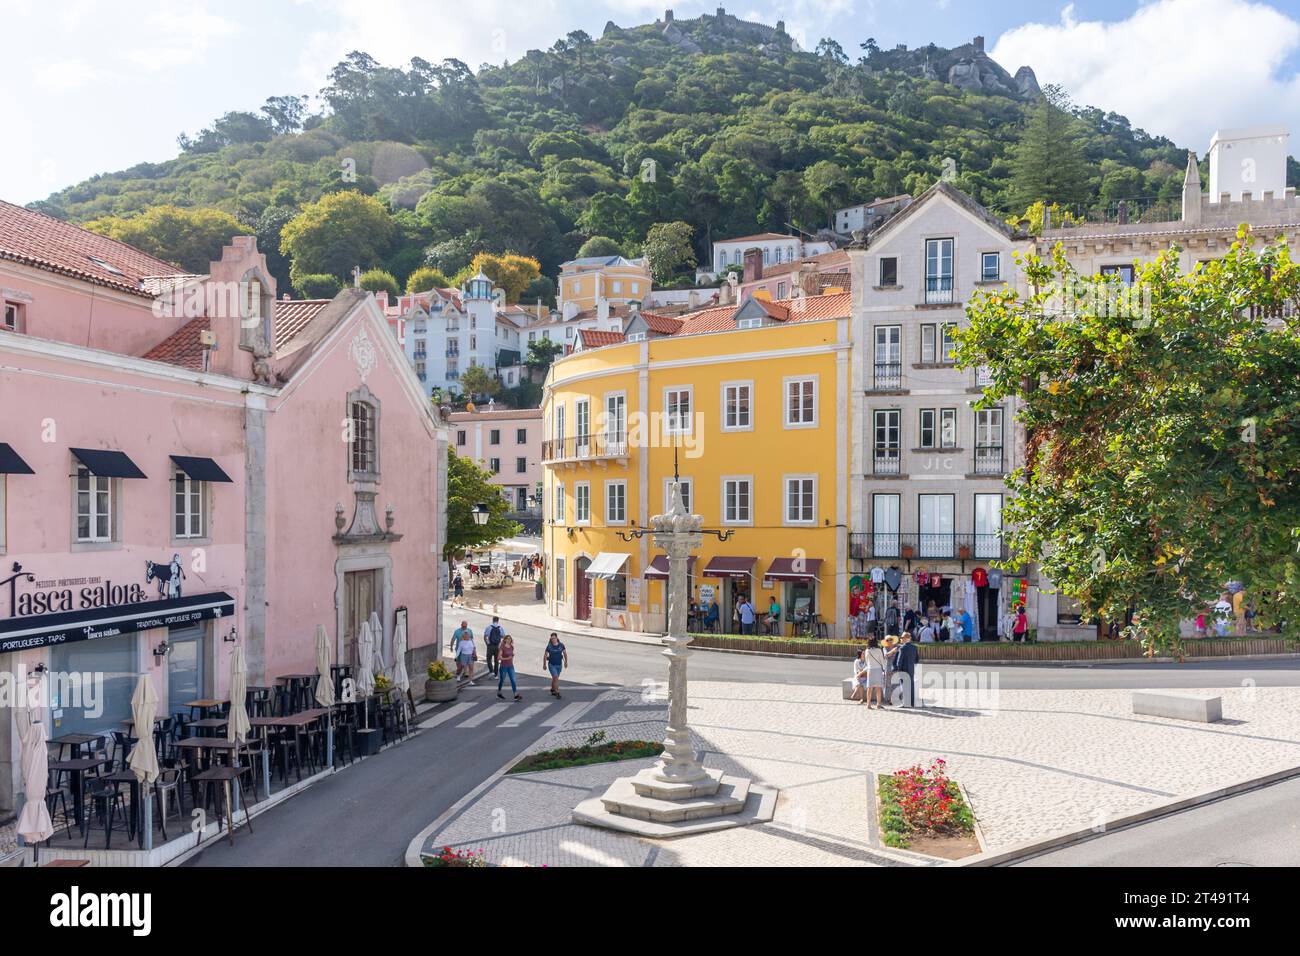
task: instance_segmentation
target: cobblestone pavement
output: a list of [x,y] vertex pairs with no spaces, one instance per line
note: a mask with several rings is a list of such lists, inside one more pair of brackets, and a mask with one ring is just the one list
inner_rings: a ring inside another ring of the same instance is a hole
[[[1243,687],[1223,689],[1225,720],[1212,726],[1132,715],[1129,690],[1070,690],[932,691],[931,707],[875,711],[841,700],[839,687],[692,682],[690,704],[693,735],[706,763],[781,791],[773,822],[660,842],[572,824],[568,812],[591,791],[653,762],[644,760],[511,776],[496,781],[425,841],[424,845],[482,849],[489,861],[510,865],[909,865],[917,858],[881,849],[868,824],[868,772],[889,772],[940,756],[969,795],[989,850],[995,850],[1069,831],[1222,786],[1300,765],[1300,697],[1292,689]],[[664,732],[665,701],[646,698],[640,690],[610,691],[577,723],[539,739],[530,752],[581,743],[597,728],[613,739],[658,739]]]

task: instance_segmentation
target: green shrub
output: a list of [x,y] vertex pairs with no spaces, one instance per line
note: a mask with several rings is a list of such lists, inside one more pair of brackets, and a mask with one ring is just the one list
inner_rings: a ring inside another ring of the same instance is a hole
[[309,299],[331,299],[336,296],[342,287],[342,283],[337,277],[327,274],[307,274],[296,276],[294,280],[295,289],[303,297]]

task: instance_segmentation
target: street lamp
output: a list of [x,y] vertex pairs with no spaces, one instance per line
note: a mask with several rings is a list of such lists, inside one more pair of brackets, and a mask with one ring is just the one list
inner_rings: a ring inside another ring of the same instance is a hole
[[487,524],[490,516],[490,512],[485,504],[479,502],[471,512],[476,525],[483,526]]

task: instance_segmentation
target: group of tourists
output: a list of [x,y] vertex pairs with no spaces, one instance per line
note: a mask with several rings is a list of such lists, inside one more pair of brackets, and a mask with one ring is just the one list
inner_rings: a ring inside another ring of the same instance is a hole
[[[931,601],[924,609],[909,607],[901,610],[896,601],[887,606],[882,618],[873,603],[864,601],[848,619],[850,637],[858,640],[898,633],[900,629],[914,635],[917,643],[955,642],[977,642],[981,640],[971,613],[964,609],[958,611],[949,606],[938,607]],[[1021,604],[1016,607],[1011,628],[1013,641],[1023,642],[1028,639],[1029,624],[1025,606]]]
[[530,581],[535,580],[540,573],[542,565],[542,559],[540,554],[535,553],[514,562],[513,569],[514,575],[517,579]]
[[[883,638],[872,636],[868,638],[866,646],[859,651],[853,663],[853,692],[850,698],[869,708],[880,709],[895,702],[907,707],[915,706],[915,669],[920,656],[910,631],[904,631],[900,636],[888,635]],[[897,692],[897,702],[884,692],[887,687]]]
[[[494,616],[490,624],[484,629],[483,638],[488,675],[498,677],[497,697],[504,700],[503,687],[508,677],[514,701],[522,701],[516,678],[514,640],[503,628],[498,617]],[[452,633],[450,648],[456,662],[455,679],[469,686],[475,686],[475,667],[478,660],[478,651],[473,632],[466,619]],[[569,664],[567,649],[555,632],[551,632],[544,650],[543,666],[551,679],[550,694],[558,699],[562,696],[559,690],[559,679],[562,672]]]

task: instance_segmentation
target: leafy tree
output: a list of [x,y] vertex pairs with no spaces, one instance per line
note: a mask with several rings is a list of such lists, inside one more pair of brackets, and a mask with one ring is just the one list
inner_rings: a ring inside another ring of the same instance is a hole
[[563,346],[559,343],[546,338],[529,342],[527,356],[524,363],[531,373],[543,375],[548,371],[556,357],[562,354]]
[[312,274],[325,273],[342,277],[362,263],[382,260],[390,249],[396,232],[393,220],[387,209],[376,199],[354,192],[339,192],[326,195],[316,202],[306,205],[299,214],[281,229],[281,252],[291,258],[293,274]]
[[476,365],[472,365],[461,375],[460,382],[462,390],[471,400],[494,397],[500,389],[500,382],[483,367]]
[[520,304],[535,304],[540,303],[545,306],[553,307],[555,303],[556,288],[555,283],[549,276],[537,276],[525,289],[519,299]]
[[1048,262],[1032,256],[1026,265],[1031,294],[1002,291],[979,295],[968,307],[970,326],[959,335],[958,359],[964,366],[988,366],[993,380],[980,404],[988,406],[1018,395],[1027,439],[1027,457],[1010,481],[1015,496],[1004,512],[1014,553],[1039,557],[1042,572],[1090,613],[1121,622],[1136,609],[1136,632],[1154,648],[1178,650],[1179,622],[1198,614],[1232,578],[1245,584],[1264,625],[1300,618],[1300,336],[1294,309],[1300,298],[1300,271],[1282,242],[1255,252],[1246,228],[1225,256],[1184,276],[1174,250],[1140,270],[1133,297],[1118,298],[1124,288],[1112,277],[1075,275],[1059,245]]
[[281,135],[293,133],[301,129],[307,106],[307,98],[300,96],[275,96],[267,99],[260,110],[271,124],[274,133]]
[[507,303],[517,303],[522,293],[540,274],[540,265],[536,259],[511,253],[496,255],[489,253],[479,253],[453,280],[456,286],[462,285],[481,271],[505,292]]
[[379,269],[371,269],[362,273],[359,279],[361,288],[372,292],[387,291],[391,299],[396,299],[400,294],[400,287],[395,277],[389,272]]
[[328,274],[308,274],[295,276],[294,287],[301,297],[308,299],[332,299],[342,289],[342,284],[338,277]]
[[437,269],[426,266],[417,269],[411,273],[407,280],[406,290],[408,294],[426,292],[436,288],[449,288],[451,284],[449,279]]
[[251,232],[232,216],[216,209],[188,209],[170,205],[152,207],[138,215],[127,218],[109,216],[86,223],[87,229],[137,247],[158,258],[178,264],[191,273],[205,274],[234,236]]
[[694,266],[696,262],[695,254],[691,244],[693,229],[688,223],[679,222],[659,223],[651,227],[642,248],[642,253],[649,262],[655,281],[664,282],[680,269]]
[[[507,517],[511,509],[498,487],[493,484],[491,473],[479,467],[470,459],[448,450],[447,537],[442,557],[449,561],[456,555],[468,550],[474,550],[521,534],[522,527]],[[473,512],[481,506],[489,511],[488,523],[480,525],[474,520]]]
[[829,59],[838,64],[845,64],[849,61],[842,47],[838,42],[831,38],[823,38],[818,43],[816,47],[816,55]]
[[1014,151],[1009,198],[1010,204],[1017,208],[1025,207],[1039,200],[1073,205],[1085,202],[1090,194],[1089,179],[1091,172],[1080,141],[1081,127],[1070,111],[1069,101],[1059,87],[1050,86],[1044,89],[1044,96],[1031,108],[1027,125]]
[[576,252],[576,258],[594,258],[618,256],[624,255],[622,248],[616,241],[606,236],[599,235],[590,237]]

